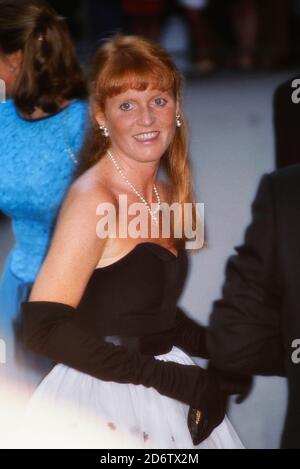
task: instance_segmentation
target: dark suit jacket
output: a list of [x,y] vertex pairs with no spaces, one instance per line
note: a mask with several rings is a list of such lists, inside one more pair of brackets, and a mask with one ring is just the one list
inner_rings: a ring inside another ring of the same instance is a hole
[[246,232],[244,244],[236,249],[237,253],[229,259],[226,268],[226,275],[222,298],[214,303],[208,331],[208,349],[214,365],[220,369],[257,375],[272,375],[287,376],[289,389],[288,407],[282,443],[282,448],[300,448],[300,364],[294,364],[290,356],[295,351],[291,346],[294,339],[300,339],[300,164],[263,176],[252,209],[252,221]]
[[300,75],[282,84],[276,89],[273,102],[274,114],[275,143],[276,151],[276,168],[279,169],[291,165],[300,163],[300,141],[299,137],[300,127],[300,103],[296,104],[292,102],[292,94],[295,89],[291,86],[294,79],[300,79]]

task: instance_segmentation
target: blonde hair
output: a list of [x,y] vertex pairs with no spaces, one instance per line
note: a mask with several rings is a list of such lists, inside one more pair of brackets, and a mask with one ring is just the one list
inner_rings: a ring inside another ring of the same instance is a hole
[[[150,86],[161,91],[172,90],[175,98],[181,105],[184,76],[179,72],[169,54],[158,44],[148,39],[137,36],[117,34],[103,45],[97,52],[91,71],[90,79],[91,125],[83,150],[79,173],[83,172],[95,164],[104,156],[110,145],[110,140],[102,135],[95,117],[97,110],[105,110],[106,98],[115,96],[130,89],[144,91]],[[170,196],[168,201],[169,205],[176,202],[182,205],[189,202],[193,204],[193,217],[192,224],[194,228],[196,222],[195,201],[188,151],[188,133],[186,119],[181,109],[181,118],[182,126],[177,129],[173,142],[161,159],[161,164],[166,173]],[[172,237],[176,246],[181,249],[186,238],[176,239]]]

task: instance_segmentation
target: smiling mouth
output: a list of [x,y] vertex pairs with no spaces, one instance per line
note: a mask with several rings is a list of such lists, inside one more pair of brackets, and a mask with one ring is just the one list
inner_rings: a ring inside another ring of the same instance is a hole
[[135,135],[133,138],[138,141],[141,142],[145,142],[154,140],[159,136],[160,132],[156,131],[157,132],[142,133],[144,134]]

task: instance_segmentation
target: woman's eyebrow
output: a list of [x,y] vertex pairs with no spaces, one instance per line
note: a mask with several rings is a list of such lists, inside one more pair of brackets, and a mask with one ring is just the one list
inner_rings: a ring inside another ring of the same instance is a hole
[[119,105],[125,102],[129,101],[137,103],[140,99],[146,100],[147,102],[153,100],[154,98],[163,97],[167,99],[172,99],[172,92],[171,92],[167,90],[159,90],[153,89],[151,93],[148,98],[141,98],[140,94],[138,93],[142,93],[142,91],[134,90],[127,91],[129,95],[123,96],[121,96],[123,93],[118,94],[113,97],[112,98],[116,105]]

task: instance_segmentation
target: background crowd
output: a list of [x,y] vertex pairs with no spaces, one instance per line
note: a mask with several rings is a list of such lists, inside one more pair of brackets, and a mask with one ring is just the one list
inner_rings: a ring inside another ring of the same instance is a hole
[[300,0],[133,0],[112,0],[108,1],[94,0],[76,0],[72,2],[52,0],[51,3],[68,21],[75,39],[86,46],[95,43],[117,31],[139,34],[160,40],[170,21],[175,17],[182,23],[188,37],[186,54],[192,69],[200,73],[206,73],[226,68],[248,70],[266,70],[282,68],[298,64],[300,60]]

